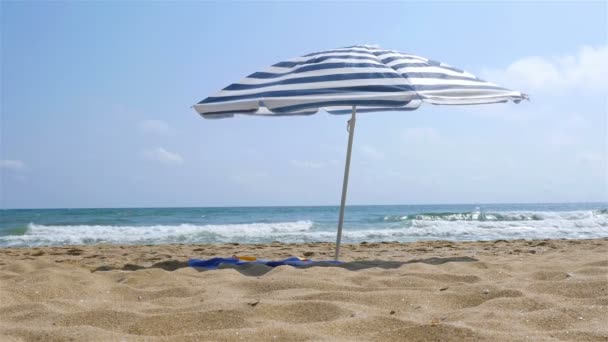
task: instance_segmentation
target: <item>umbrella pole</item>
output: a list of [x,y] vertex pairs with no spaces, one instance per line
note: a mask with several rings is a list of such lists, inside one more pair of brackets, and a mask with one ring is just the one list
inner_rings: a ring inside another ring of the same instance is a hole
[[349,133],[348,145],[345,166],[340,210],[339,214],[339,218],[337,234],[335,254],[335,258],[336,262],[339,258],[340,246],[341,241],[345,207],[347,191],[350,165],[352,146],[356,120],[356,106],[352,106],[352,114],[351,118],[348,122],[347,129]]

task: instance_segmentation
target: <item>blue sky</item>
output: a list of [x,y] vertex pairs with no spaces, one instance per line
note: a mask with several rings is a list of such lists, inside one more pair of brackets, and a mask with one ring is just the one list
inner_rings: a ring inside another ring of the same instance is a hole
[[224,120],[203,120],[189,107],[227,85],[279,61],[320,50],[358,44],[373,44],[440,60],[510,88],[530,93],[531,103],[467,107],[425,106],[414,112],[361,114],[357,123],[348,204],[482,203],[495,202],[579,202],[608,200],[607,142],[608,46],[607,2],[490,3],[470,2],[312,3],[130,2],[1,2],[1,36],[0,208],[79,207],[280,205],[339,204],[347,136],[344,117],[325,114],[301,118],[240,118]]

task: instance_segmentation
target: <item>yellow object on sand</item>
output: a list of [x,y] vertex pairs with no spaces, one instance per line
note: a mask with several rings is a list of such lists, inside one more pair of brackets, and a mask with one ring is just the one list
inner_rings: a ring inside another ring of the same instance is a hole
[[247,261],[253,261],[257,260],[257,258],[252,256],[234,256],[240,260]]
[[[243,261],[256,261],[257,259],[256,257],[252,256],[238,256],[234,255],[233,257]],[[300,260],[303,261],[307,261],[310,259],[300,257],[296,257]]]

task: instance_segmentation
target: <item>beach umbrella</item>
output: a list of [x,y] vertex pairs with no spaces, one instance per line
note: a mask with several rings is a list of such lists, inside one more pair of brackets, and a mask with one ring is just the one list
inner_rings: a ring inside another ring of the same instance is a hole
[[210,119],[225,118],[240,114],[272,117],[277,116],[310,115],[322,109],[331,114],[352,114],[346,128],[349,133],[336,242],[335,259],[339,257],[352,147],[357,112],[400,111],[416,110],[423,102],[438,105],[465,105],[499,103],[511,101],[517,103],[528,98],[526,94],[506,89],[481,79],[469,73],[444,63],[407,53],[384,49],[374,46],[360,45],[313,53],[277,63],[262,71],[253,73],[237,83],[231,84],[212,96],[206,98],[192,107],[203,117]]

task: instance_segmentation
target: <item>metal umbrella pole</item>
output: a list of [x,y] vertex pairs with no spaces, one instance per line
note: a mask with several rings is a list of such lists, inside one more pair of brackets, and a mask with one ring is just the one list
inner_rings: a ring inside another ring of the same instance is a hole
[[346,158],[344,175],[343,182],[341,202],[337,234],[335,254],[335,258],[336,262],[339,258],[340,246],[341,241],[345,207],[347,192],[350,166],[352,147],[355,128],[356,118],[356,106],[352,106],[352,114],[351,118],[348,122],[347,129],[349,133],[348,145]]

